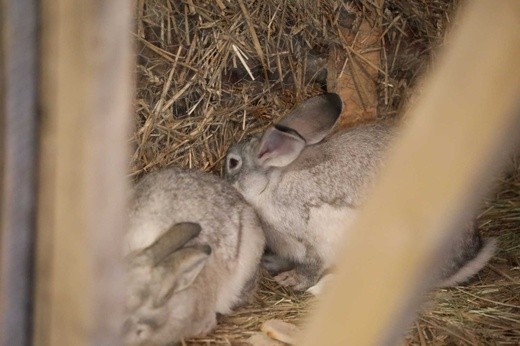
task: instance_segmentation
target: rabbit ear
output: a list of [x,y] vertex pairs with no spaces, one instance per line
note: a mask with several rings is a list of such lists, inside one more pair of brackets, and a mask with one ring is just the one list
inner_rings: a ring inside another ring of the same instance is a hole
[[305,142],[297,133],[292,133],[290,129],[283,129],[276,126],[268,129],[264,134],[261,140],[258,151],[258,161],[262,167],[285,167],[297,158],[305,146]]
[[206,264],[211,252],[211,247],[207,245],[199,246],[187,247],[177,251],[170,255],[156,266],[153,273],[155,282],[160,282],[160,289],[154,297],[153,302],[154,307],[158,307],[162,305],[175,293],[183,290],[187,288],[192,284]]
[[201,230],[201,228],[199,224],[188,222],[175,224],[152,244],[143,250],[144,254],[151,258],[153,265],[156,265],[170,254],[183,246],[190,240],[198,236]]
[[307,144],[314,144],[320,142],[331,131],[339,116],[342,110],[342,102],[340,96],[334,93],[329,93],[313,97],[301,103],[278,122],[278,125],[289,128],[294,130],[305,140]]

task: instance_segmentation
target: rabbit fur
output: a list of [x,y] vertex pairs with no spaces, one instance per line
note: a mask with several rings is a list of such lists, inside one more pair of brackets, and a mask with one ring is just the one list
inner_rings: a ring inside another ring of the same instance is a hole
[[[304,101],[276,124],[266,130],[262,136],[254,136],[231,147],[226,157],[225,178],[242,193],[245,198],[257,211],[262,221],[270,254],[264,256],[263,263],[281,285],[290,286],[297,290],[305,290],[316,284],[324,271],[332,266],[336,255],[337,247],[348,235],[343,231],[355,220],[357,211],[366,199],[367,193],[383,163],[385,152],[397,131],[393,123],[381,122],[359,125],[336,133],[324,139],[329,134],[341,112],[342,102],[337,94],[324,94]],[[466,242],[470,249],[461,248],[456,250],[467,254],[453,264],[447,264],[446,275],[456,275],[449,267],[458,268],[464,264],[462,260],[470,260],[468,253],[476,256],[483,247],[480,241]],[[485,254],[471,270],[464,274],[464,278],[475,273],[486,263],[493,248],[490,242]],[[471,237],[481,239],[471,230]]]
[[255,211],[232,186],[215,176],[201,172],[183,170],[178,168],[168,168],[146,175],[135,187],[130,213],[130,225],[124,242],[128,274],[127,306],[124,333],[126,345],[161,345],[179,341],[183,338],[208,333],[216,324],[216,313],[227,314],[233,308],[245,302],[253,293],[259,278],[259,265],[265,242],[265,238]]

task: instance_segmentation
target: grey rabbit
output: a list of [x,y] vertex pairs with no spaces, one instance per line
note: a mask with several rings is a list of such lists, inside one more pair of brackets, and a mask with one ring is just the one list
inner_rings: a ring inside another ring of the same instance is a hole
[[217,313],[227,314],[235,307],[247,301],[254,292],[259,278],[260,261],[265,244],[265,239],[260,222],[254,210],[233,187],[220,178],[207,173],[170,168],[148,174],[135,186],[130,211],[130,225],[124,241],[127,272],[126,314],[123,329],[124,340],[127,345],[162,345],[179,341],[184,338],[207,333],[215,327]]
[[[263,263],[281,285],[290,286],[297,290],[305,290],[316,284],[325,271],[333,266],[338,244],[348,237],[348,232],[344,232],[356,217],[356,213],[367,197],[367,192],[383,163],[385,152],[397,131],[395,124],[384,122],[358,125],[335,133],[326,138],[332,130],[342,110],[342,102],[338,94],[328,93],[308,99],[292,110],[277,123],[267,129],[262,136],[254,136],[231,147],[226,157],[225,176],[257,211],[262,221],[270,254],[264,257]],[[469,241],[461,242],[459,248],[452,250],[458,254],[445,267],[443,280],[450,284],[463,282],[482,268],[493,254],[494,241],[481,241],[480,237],[472,227],[467,232]]]

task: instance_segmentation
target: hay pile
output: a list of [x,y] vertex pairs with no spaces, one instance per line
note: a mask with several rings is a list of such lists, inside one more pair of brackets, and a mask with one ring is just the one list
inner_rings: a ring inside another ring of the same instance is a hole
[[478,220],[480,230],[484,236],[498,237],[498,252],[487,267],[469,285],[440,290],[429,294],[429,300],[415,325],[410,331],[407,337],[408,344],[463,345],[520,345],[520,164],[516,163],[511,171],[499,184],[498,192],[495,197],[487,202]]
[[[338,25],[348,20],[347,7],[356,9],[363,14],[379,13],[383,27],[382,43],[385,49],[381,66],[378,111],[379,117],[394,117],[399,115],[419,75],[427,69],[435,50],[441,43],[458,1],[451,0],[397,0],[385,2],[381,11],[376,0],[362,0],[345,3],[339,0],[303,1],[273,0],[214,0],[137,0],[135,36],[138,52],[137,71],[136,124],[133,139],[132,176],[138,177],[147,172],[170,165],[193,167],[219,174],[222,168],[222,161],[229,146],[242,138],[261,131],[299,101],[325,90],[327,52],[334,45],[341,45]],[[520,344],[520,236],[516,230],[520,228],[520,173],[517,165],[517,171],[503,182],[502,191],[481,216],[480,225],[485,234],[500,236],[500,252],[476,282],[468,286],[432,293],[429,304],[407,336],[407,344],[480,344],[485,343]],[[241,344],[266,319],[275,318],[300,323],[312,306],[313,298],[284,289],[265,276],[255,302],[220,320],[219,328],[211,335],[191,341],[186,344]]]

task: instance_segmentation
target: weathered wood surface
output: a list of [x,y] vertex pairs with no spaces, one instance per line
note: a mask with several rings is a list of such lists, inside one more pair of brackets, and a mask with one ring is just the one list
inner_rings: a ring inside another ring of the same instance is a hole
[[34,321],[34,345],[118,345],[124,294],[121,247],[125,218],[126,173],[128,162],[127,141],[132,114],[130,110],[132,84],[131,71],[134,63],[131,46],[131,1],[43,0],[41,20],[42,32],[41,124],[40,181],[38,219],[36,281],[36,307]]

